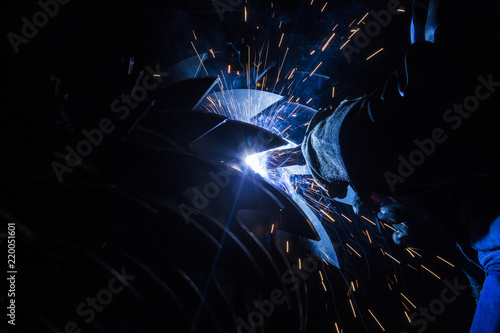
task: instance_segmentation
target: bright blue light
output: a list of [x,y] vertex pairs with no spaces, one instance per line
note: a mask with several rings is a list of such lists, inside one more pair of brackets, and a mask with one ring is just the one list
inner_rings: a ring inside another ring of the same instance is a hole
[[246,164],[254,171],[259,174],[263,177],[266,177],[267,175],[266,161],[267,157],[266,153],[255,153],[257,154],[252,154],[247,156],[245,160]]

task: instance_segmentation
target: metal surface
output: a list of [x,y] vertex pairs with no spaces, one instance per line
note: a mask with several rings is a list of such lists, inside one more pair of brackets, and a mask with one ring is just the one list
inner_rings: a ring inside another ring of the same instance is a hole
[[243,165],[246,157],[252,154],[263,151],[286,145],[288,143],[281,138],[266,130],[253,125],[228,119],[193,141],[190,146],[191,151],[208,160],[215,162],[225,161],[226,162],[235,161]]
[[234,89],[232,90],[215,92],[208,95],[206,99],[201,103],[200,108],[224,115],[231,119],[247,122],[252,118],[267,108],[283,99],[283,96],[265,91],[250,89]]
[[167,110],[186,109],[194,110],[199,108],[200,104],[207,95],[217,84],[219,80],[217,77],[203,77],[201,78],[196,78],[180,81],[168,86],[168,87],[158,90],[155,94],[155,104],[151,111],[151,112]]
[[203,69],[203,64],[207,58],[207,53],[203,53],[198,55],[185,59],[167,68],[166,73],[167,71],[168,75],[163,85],[165,86],[174,84],[178,82],[190,79],[196,78],[200,73]]

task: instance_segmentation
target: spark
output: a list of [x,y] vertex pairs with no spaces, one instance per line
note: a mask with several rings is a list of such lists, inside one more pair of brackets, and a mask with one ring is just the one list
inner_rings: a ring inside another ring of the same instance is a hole
[[368,309],[369,312],[378,324],[382,330],[383,331],[385,331],[384,327],[383,327],[379,321],[371,311],[372,310]]
[[322,284],[325,291],[327,291],[326,284],[325,286],[324,281],[321,281]]
[[411,265],[409,264],[407,264],[408,266],[416,271],[418,271],[418,269],[417,269]]
[[280,48],[284,37],[284,33],[282,33],[279,44],[278,43],[278,48]]
[[197,40],[197,37],[195,33],[194,29],[192,30],[195,40]]
[[361,29],[359,28],[358,28],[354,30],[353,33],[347,38],[350,40],[354,34],[355,34]]
[[405,12],[405,10],[403,9],[397,9],[398,12]]
[[335,326],[337,333],[340,333],[337,323],[335,321],[334,325],[335,323]]
[[348,27],[352,27],[350,26],[356,21],[356,17],[349,25]]
[[231,71],[231,66],[229,63],[228,68],[227,72],[228,70],[228,75]]
[[376,226],[376,223],[375,223],[369,219],[363,216],[361,216],[363,219]]
[[415,252],[417,251],[413,248],[409,247],[408,249],[413,253],[420,257],[423,257],[417,252]]
[[361,255],[351,246],[347,243],[345,244],[357,255],[361,258]]
[[283,66],[289,50],[289,49],[288,47],[285,53],[284,57],[279,69],[276,81],[275,82],[273,90],[276,88],[276,84],[278,83],[281,72]]
[[369,14],[369,12],[367,12],[360,20],[357,24],[359,25]]
[[279,133],[281,135],[287,131],[292,125],[288,125],[284,130]]
[[402,293],[399,294],[406,300],[415,308],[417,307]]
[[326,7],[328,3],[329,2],[326,2],[321,10],[322,13]]
[[385,223],[381,223],[381,225],[383,225],[395,232],[397,230],[395,228]]
[[325,50],[328,46],[331,41],[335,35],[335,33],[333,33],[329,39],[328,39],[326,43],[322,48],[321,50],[324,51],[325,51]]
[[343,214],[340,215],[345,218],[347,220],[352,223],[352,220],[347,217]]
[[383,50],[383,48],[380,49],[371,55],[367,58],[365,59],[368,60]]
[[436,277],[436,278],[441,279],[441,277],[440,277],[429,269],[423,265],[421,263],[421,267],[423,268]]
[[289,250],[289,241],[286,241],[286,251],[288,254]]
[[455,267],[453,264],[444,259],[439,256],[436,257],[446,263],[452,267]]
[[366,232],[366,235],[368,239],[370,244],[372,243],[371,237],[370,236],[368,230],[364,231]]
[[321,61],[311,73],[310,73],[309,77],[311,77],[322,64],[322,63]]
[[409,248],[404,249],[413,257],[411,258],[415,258],[415,255],[411,252]]
[[244,7],[244,22],[247,22],[247,7]]
[[321,209],[322,216],[324,216],[333,222],[335,222],[335,221],[331,216],[322,210]]
[[349,38],[340,48],[340,51],[350,40]]
[[332,87],[332,98],[334,98],[335,94],[335,87]]
[[388,253],[386,251],[385,254],[386,255],[399,264],[400,264],[400,262]]
[[301,269],[301,260],[302,259],[298,258],[298,268]]
[[271,231],[269,232],[273,233],[274,229],[274,224],[272,224],[271,229]]
[[352,300],[349,298],[350,305],[354,316],[354,318],[356,318],[356,314],[353,306]]
[[323,276],[321,272],[322,271],[318,271],[321,279],[322,282],[323,280]]
[[215,55],[213,49],[211,49],[209,50],[213,57],[214,59],[215,57]]
[[191,40],[191,44],[200,62],[200,63],[204,69],[206,74],[207,74],[207,76],[209,75],[207,70],[206,69],[200,56],[199,55],[199,54],[195,46]]
[[404,313],[409,323],[411,323],[411,320],[407,312],[405,310]]

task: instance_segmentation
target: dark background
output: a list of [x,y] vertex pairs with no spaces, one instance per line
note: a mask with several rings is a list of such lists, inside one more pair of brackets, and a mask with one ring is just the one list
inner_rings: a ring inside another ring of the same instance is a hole
[[[108,113],[110,103],[122,93],[130,91],[136,78],[127,74],[130,56],[135,58],[134,73],[148,65],[153,67],[160,62],[163,69],[196,54],[191,45],[192,41],[200,54],[211,49],[217,54],[214,60],[210,55],[206,65],[208,72],[216,75],[230,64],[236,69],[239,64],[237,50],[242,52],[241,62],[246,63],[246,45],[251,45],[252,52],[269,42],[269,63],[276,59],[277,65],[270,69],[269,79],[275,78],[285,50],[290,48],[282,72],[287,73],[295,67],[302,71],[311,71],[320,61],[324,63],[317,73],[328,77],[325,83],[300,86],[295,96],[314,98],[310,105],[318,109],[334,106],[345,97],[366,94],[382,84],[387,76],[402,64],[402,59],[409,40],[411,2],[403,1],[401,5],[407,12],[394,16],[389,25],[349,64],[339,48],[350,33],[349,25],[354,19],[359,20],[367,11],[385,9],[386,1],[330,1],[324,12],[319,13],[325,2],[317,0],[311,6],[309,1],[288,0],[274,1],[272,10],[269,1],[250,1],[224,13],[222,21],[210,1],[128,1],[113,2],[72,0],[67,4],[59,6],[59,12],[25,45],[19,45],[20,51],[16,55],[6,36],[10,31],[21,35],[22,17],[30,19],[40,8],[36,2],[3,2],[0,14],[2,43],[0,121],[0,148],[10,153],[2,155],[19,157],[21,162],[3,159],[2,165],[27,163],[36,152],[37,142],[30,141],[29,135],[39,130],[70,127],[79,129],[91,126]],[[368,247],[362,259],[344,257],[341,271],[333,285],[333,293],[344,293],[345,289],[336,290],[334,286],[346,277],[360,276],[366,303],[359,305],[373,309],[391,332],[413,331],[403,314],[399,291],[411,297],[416,306],[426,306],[439,296],[445,284],[420,269],[418,273],[403,265],[397,265],[380,255],[379,247]],[[466,332],[472,320],[474,302],[469,288],[428,327],[427,332]],[[352,318],[347,303],[339,302],[339,311],[344,318],[344,332],[380,331],[367,314],[362,320]],[[423,263],[441,273],[442,280],[458,278],[462,285],[468,282],[459,268],[450,268],[436,260],[434,252],[425,250]],[[337,23],[337,35],[325,52],[309,54],[320,47]],[[392,247],[397,258],[405,256],[405,252],[391,244],[391,239],[379,241],[385,249]],[[387,286],[394,272],[398,272],[397,292],[390,293]],[[384,51],[369,61],[365,58],[383,46]],[[54,78],[62,82],[56,95]],[[248,10],[248,23],[243,20],[245,5]],[[285,35],[281,48],[277,46],[283,31]],[[335,98],[331,98],[331,86],[336,88]],[[279,93],[282,87],[281,82],[274,91]],[[193,28],[197,36],[194,41]]]

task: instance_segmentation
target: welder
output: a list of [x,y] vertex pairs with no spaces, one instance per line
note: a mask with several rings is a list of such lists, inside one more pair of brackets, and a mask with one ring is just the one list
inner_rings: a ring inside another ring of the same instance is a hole
[[358,198],[355,207],[356,212],[378,208],[378,218],[387,222],[406,226],[397,235],[406,234],[406,227],[424,230],[436,240],[457,243],[465,249],[473,248],[473,256],[468,256],[471,262],[478,262],[486,277],[483,284],[472,326],[471,332],[500,332],[500,177],[499,173],[500,111],[500,31],[494,15],[499,14],[500,4],[489,0],[471,1],[426,0],[413,2],[411,29],[411,43],[405,55],[403,68],[396,70],[387,80],[384,86],[367,95],[343,101],[334,111],[326,110],[315,115],[308,128],[302,150],[310,170],[317,182],[325,186],[332,197],[345,197],[349,185],[356,193]]

